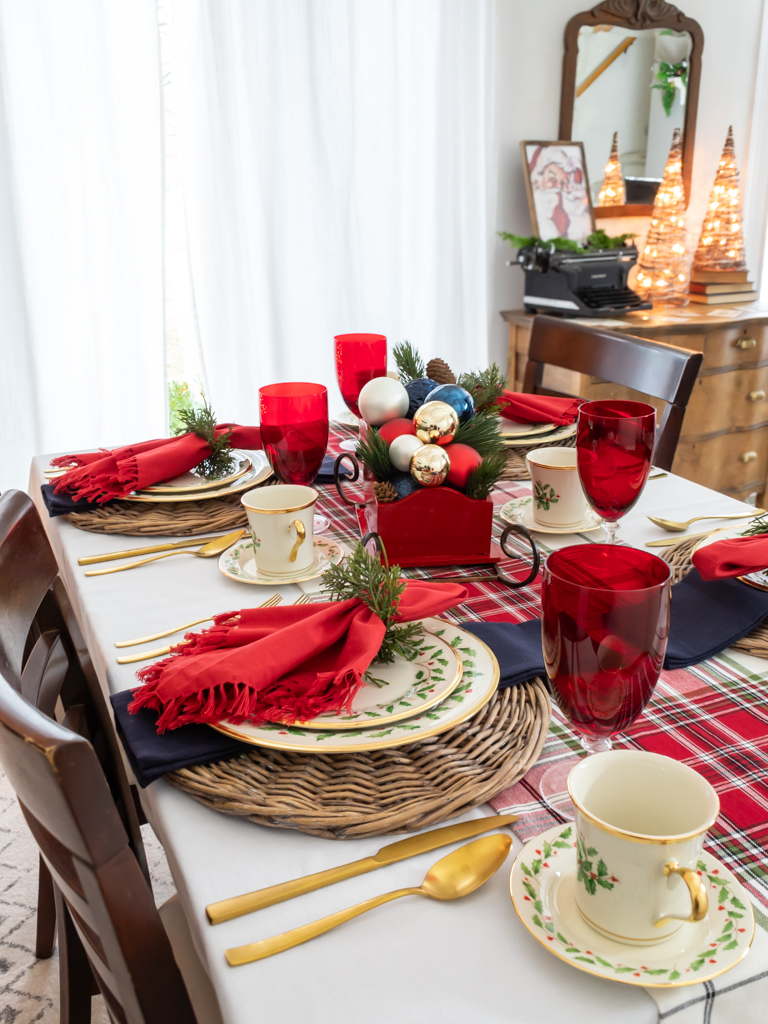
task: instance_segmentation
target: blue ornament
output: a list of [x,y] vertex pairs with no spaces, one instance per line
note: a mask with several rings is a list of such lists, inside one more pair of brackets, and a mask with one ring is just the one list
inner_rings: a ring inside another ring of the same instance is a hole
[[443,384],[434,388],[425,398],[425,402],[439,401],[451,406],[457,413],[460,423],[465,423],[474,416],[475,411],[473,398],[468,391],[456,384]]
[[410,401],[409,407],[406,415],[412,419],[416,411],[425,403],[427,395],[437,387],[437,383],[427,378],[420,378],[412,381],[405,385]]
[[416,491],[421,489],[421,485],[408,473],[398,471],[392,474],[390,478],[390,482],[397,492],[399,499],[405,498]]

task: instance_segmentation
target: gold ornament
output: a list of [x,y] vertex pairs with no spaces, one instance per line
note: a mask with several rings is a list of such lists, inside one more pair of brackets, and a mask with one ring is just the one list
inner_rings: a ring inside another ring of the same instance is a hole
[[445,449],[435,444],[425,444],[414,452],[411,463],[411,476],[424,487],[434,487],[442,484],[446,478],[450,468],[450,459]]
[[443,360],[439,358],[433,358],[428,363],[426,369],[426,377],[431,380],[435,381],[437,385],[444,384],[453,384],[457,383],[455,375],[448,364]]
[[624,179],[619,158],[617,142],[618,132],[614,132],[611,151],[605,170],[603,181],[598,197],[598,206],[609,206],[622,205],[626,204]]
[[425,444],[447,445],[452,441],[459,427],[459,417],[455,410],[445,402],[437,401],[431,401],[421,406],[414,415],[413,422],[417,437]]
[[646,243],[639,261],[635,290],[642,298],[671,305],[687,305],[689,274],[685,220],[685,199],[682,175],[682,137],[679,129],[674,129],[671,148],[662,180],[656,195]]
[[743,211],[739,185],[739,174],[735,159],[733,131],[730,126],[711,193],[699,243],[694,256],[693,267],[700,270],[725,270],[734,271],[747,269],[744,257],[743,220]]

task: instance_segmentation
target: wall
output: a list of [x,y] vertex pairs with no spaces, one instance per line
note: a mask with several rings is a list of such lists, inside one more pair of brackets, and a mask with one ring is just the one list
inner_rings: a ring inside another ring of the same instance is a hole
[[[749,266],[756,277],[761,269],[765,235],[768,170],[768,132],[764,127],[768,81],[768,18],[763,19],[764,0],[742,0],[724,5],[723,0],[683,0],[681,11],[699,22],[705,34],[689,216],[689,246],[696,247],[709,193],[729,124],[733,126],[745,197],[745,236]],[[496,0],[496,146],[498,166],[496,228],[526,235],[531,230],[519,150],[521,139],[556,139],[558,132],[564,32],[568,19],[591,6],[583,0],[547,0],[546,4],[523,0]],[[490,358],[506,366],[507,329],[499,311],[522,308],[523,272],[505,264],[513,256],[509,245],[496,239],[491,278]],[[597,223],[611,233],[644,230],[648,223],[635,218]]]

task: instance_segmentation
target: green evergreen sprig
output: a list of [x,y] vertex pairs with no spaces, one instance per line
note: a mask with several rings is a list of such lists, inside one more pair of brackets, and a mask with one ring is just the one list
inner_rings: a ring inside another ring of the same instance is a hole
[[498,415],[500,411],[498,400],[502,396],[506,386],[506,381],[503,373],[497,364],[493,363],[489,368],[479,371],[471,371],[461,374],[458,379],[458,384],[470,393],[474,400],[476,413],[491,413]]
[[546,248],[552,246],[557,250],[581,252],[591,249],[611,249],[623,247],[628,240],[638,237],[636,233],[625,233],[618,236],[609,236],[602,228],[588,235],[584,247],[572,240],[560,238],[555,238],[545,241],[536,236],[520,236],[506,232],[498,232],[499,237],[509,242],[513,249],[519,250],[530,246],[537,245]]
[[370,555],[359,542],[354,551],[340,565],[331,565],[323,575],[321,585],[331,599],[344,600],[355,598],[364,602],[384,623],[386,632],[377,656],[378,662],[391,663],[398,654],[409,661],[414,660],[424,639],[423,629],[420,622],[393,624],[406,585],[398,565],[389,566],[382,565],[378,555]]
[[497,453],[503,453],[504,447],[503,440],[499,431],[498,416],[493,413],[485,413],[481,412],[465,423],[461,424],[454,438],[454,442],[465,444],[473,448],[485,459]]
[[366,434],[362,435],[355,451],[357,459],[373,474],[375,481],[384,482],[389,480],[396,470],[389,457],[389,447],[386,441],[382,438],[376,428],[369,427]]
[[768,533],[768,513],[754,518],[748,526],[741,531],[741,536],[750,536]]
[[202,396],[203,404],[202,408],[179,408],[178,413],[179,425],[173,433],[178,435],[190,432],[195,434],[205,441],[211,448],[211,453],[194,468],[208,479],[218,479],[232,471],[236,463],[231,451],[232,426],[224,433],[216,434],[216,417],[204,394]]
[[407,340],[393,347],[393,355],[401,380],[404,385],[413,380],[423,378],[426,372],[423,358],[411,343]]
[[484,499],[489,495],[500,478],[506,466],[506,453],[502,451],[487,456],[470,474],[467,480],[465,491],[468,497],[475,499]]

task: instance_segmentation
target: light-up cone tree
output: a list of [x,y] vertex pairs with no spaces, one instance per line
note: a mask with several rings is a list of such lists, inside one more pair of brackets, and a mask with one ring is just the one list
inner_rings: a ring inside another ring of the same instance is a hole
[[679,129],[674,129],[671,147],[661,183],[656,195],[646,243],[639,261],[635,289],[643,298],[671,305],[685,305],[689,302],[688,293],[689,273],[685,219],[685,198],[682,174],[682,136]]
[[743,208],[739,185],[739,173],[736,165],[732,127],[729,127],[726,141],[710,196],[698,247],[694,255],[693,267],[700,270],[747,270],[744,256],[743,221]]
[[625,184],[619,157],[617,141],[618,132],[614,132],[610,156],[605,168],[603,182],[598,197],[598,206],[605,206],[624,205],[626,201],[625,194]]

